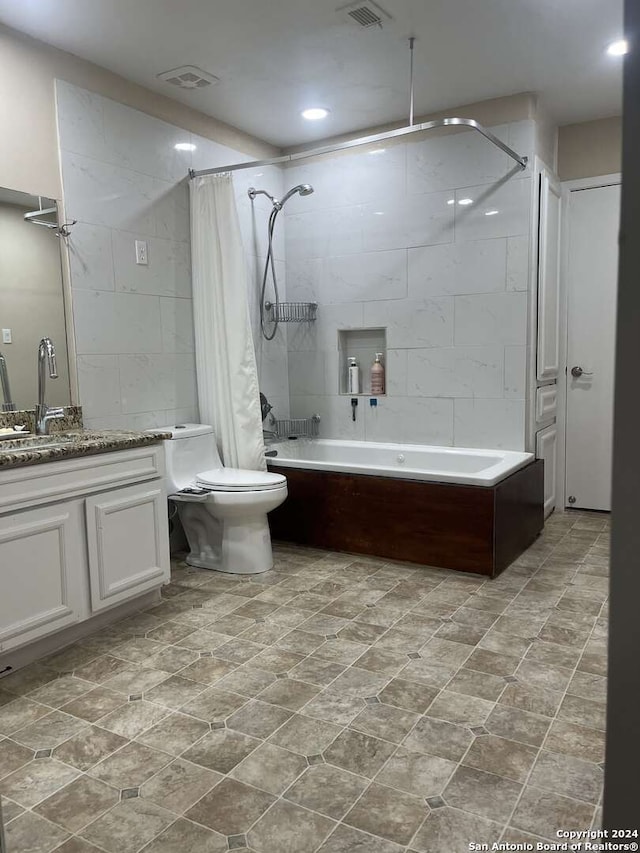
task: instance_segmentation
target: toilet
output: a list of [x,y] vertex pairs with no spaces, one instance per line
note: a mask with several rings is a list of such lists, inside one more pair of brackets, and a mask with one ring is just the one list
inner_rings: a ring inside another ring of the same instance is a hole
[[236,574],[256,574],[272,569],[273,559],[267,513],[281,505],[287,497],[287,482],[284,476],[261,471],[225,468],[218,453],[213,427],[199,424],[181,424],[154,430],[172,434],[170,439],[165,440],[167,490],[170,500],[175,501],[190,549],[186,562],[191,566]]

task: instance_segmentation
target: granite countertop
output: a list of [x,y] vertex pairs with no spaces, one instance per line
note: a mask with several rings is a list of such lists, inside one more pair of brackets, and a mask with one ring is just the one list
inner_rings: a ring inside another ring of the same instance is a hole
[[61,433],[53,433],[47,436],[39,436],[31,435],[13,438],[0,440],[0,469],[10,468],[56,461],[64,459],[98,454],[146,446],[158,443],[165,439],[170,438],[169,434],[161,432],[141,432],[117,430],[74,430]]

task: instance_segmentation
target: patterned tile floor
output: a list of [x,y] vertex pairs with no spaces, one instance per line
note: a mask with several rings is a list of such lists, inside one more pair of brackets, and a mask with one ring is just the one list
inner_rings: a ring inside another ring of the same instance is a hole
[[0,681],[0,789],[4,805],[8,853],[220,853],[227,850],[268,853],[457,853],[473,842],[554,840],[556,828],[587,828],[599,822],[604,735],[609,523],[601,514],[554,514],[536,544],[495,581],[434,569],[285,546],[278,546],[275,570],[245,579],[194,570],[179,561],[160,603]]

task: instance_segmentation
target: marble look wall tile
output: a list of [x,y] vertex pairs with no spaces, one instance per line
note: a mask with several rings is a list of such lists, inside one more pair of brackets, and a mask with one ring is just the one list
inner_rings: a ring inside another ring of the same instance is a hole
[[[238,199],[238,217],[243,244],[247,252],[261,259],[262,263],[257,265],[263,269],[269,243],[268,234],[269,212],[251,202],[248,198]],[[285,258],[285,218],[281,213],[276,221],[272,237],[272,242],[274,257],[277,261],[283,262]]]
[[[497,182],[508,172],[510,160],[502,151],[472,130],[448,131],[429,131],[421,139],[407,144],[407,182],[409,192],[431,192],[439,190],[450,190],[475,184]],[[507,141],[508,125],[490,128],[493,133]]]
[[512,291],[523,291],[528,289],[529,285],[529,276],[530,272],[529,263],[530,254],[529,239],[526,235],[525,236],[509,237],[507,240],[507,263],[506,270],[507,276],[506,285],[506,289]]
[[518,450],[524,450],[525,402],[520,400],[466,399],[455,399],[454,404],[454,438],[456,446]]
[[306,259],[295,261],[287,257],[286,264],[287,294],[292,301],[319,301],[322,278],[323,258]]
[[408,392],[408,357],[409,351],[405,349],[387,349],[385,368],[385,382],[387,395],[392,396],[407,396]]
[[504,386],[504,398],[524,400],[526,395],[526,382],[527,346],[506,346],[504,357],[505,361]]
[[77,222],[68,241],[72,287],[76,289],[115,290],[111,229],[104,226],[87,224],[82,222]]
[[180,184],[172,184],[161,180],[153,179],[152,200],[156,226],[156,236],[167,239],[186,242],[190,242],[189,198],[188,191],[188,183],[185,178]]
[[174,146],[181,142],[190,142],[191,137],[190,133],[156,118],[106,98],[102,98],[104,137],[108,161],[132,170],[157,177],[172,183],[183,180],[192,164],[191,152],[176,150]]
[[122,414],[182,408],[195,406],[197,401],[194,357],[190,354],[162,354],[158,355],[119,355],[119,364],[121,380]]
[[[151,238],[135,233],[113,230],[112,234],[115,289],[119,291],[170,296],[191,297],[191,277],[190,248],[187,243],[169,239]],[[136,239],[146,239],[148,252],[148,265],[135,264],[135,243]]]
[[505,290],[505,277],[507,244],[505,240],[494,239],[461,243],[454,243],[414,248],[410,249],[408,255],[408,289],[410,297],[450,295],[497,292]]
[[393,348],[412,348],[445,347],[453,344],[454,321],[454,300],[450,297],[429,299],[414,299],[370,302],[364,303],[364,326],[386,327],[387,346]]
[[372,441],[449,446],[453,444],[453,417],[454,401],[450,399],[433,399],[409,397],[388,396],[379,398],[376,408],[369,406],[368,401],[364,399],[365,433],[365,440]]
[[363,302],[349,302],[334,304],[321,304],[318,309],[315,321],[309,323],[291,324],[286,331],[289,351],[315,350],[338,351],[338,331],[359,328],[371,324],[365,323]]
[[288,187],[301,183],[310,183],[314,188],[314,193],[310,196],[292,198],[287,207],[292,214],[310,210],[320,210],[336,208],[342,205],[358,204],[381,200],[394,193],[405,193],[406,149],[404,143],[375,145],[352,152],[343,152],[313,161],[304,161],[284,168],[285,182]]
[[[273,397],[286,398],[289,393],[289,387],[288,366],[289,362],[288,353],[285,342],[281,340],[266,341],[261,338],[258,342],[256,355],[260,389],[268,397],[269,401],[273,406]],[[280,328],[277,334],[281,334]]]
[[325,394],[325,360],[323,351],[301,351],[289,360],[288,372],[289,376],[289,389],[291,396],[320,395]]
[[105,354],[162,352],[160,326],[160,305],[157,297],[99,291],[79,290],[74,292],[74,320],[77,354]]
[[160,297],[160,309],[162,344],[162,350],[166,353],[195,353],[193,314],[193,304],[191,299],[186,299],[167,297]]
[[[143,428],[198,418],[192,329],[189,205],[187,170],[245,161],[251,157],[120,104],[58,80],[57,99],[64,190],[68,215],[80,220],[70,239],[74,315],[81,393],[87,406],[87,424],[98,427]],[[245,234],[247,255],[251,245],[260,246],[251,229],[265,237],[268,205],[258,210],[255,224],[244,183],[260,179],[250,171],[235,181],[236,196],[248,227]],[[283,332],[271,376],[279,381],[267,381],[268,390],[281,394],[288,409],[286,338]],[[282,170],[266,169],[265,186],[276,195],[282,195]],[[147,240],[149,265],[135,265],[135,239]],[[196,146],[194,153],[174,151],[177,141],[192,141]],[[284,246],[284,216],[280,224],[279,244]],[[254,315],[259,301],[253,291]],[[256,341],[260,333],[254,322]]]
[[409,350],[407,357],[407,388],[409,396],[432,397],[467,397],[490,398],[503,397],[503,366],[504,352],[501,346],[486,346],[484,347],[453,347]]
[[391,299],[401,299],[407,296],[407,260],[406,251],[395,250],[383,252],[374,252],[358,255],[348,255],[337,257],[329,257],[325,262],[323,277],[323,302],[335,303]]
[[120,414],[121,409],[120,390],[120,381],[117,355],[78,355],[77,364],[80,398],[82,402],[85,421],[91,418],[102,417],[111,414]]
[[105,98],[62,80],[56,80],[56,103],[60,146],[63,150],[105,160],[107,156],[104,132],[103,107]]
[[158,196],[158,182],[148,176],[77,154],[63,151],[61,157],[67,216],[88,223],[138,232],[148,236],[155,236],[156,224],[154,206]]
[[197,405],[192,405],[192,406],[168,410],[163,413],[163,421],[161,425],[187,423],[199,423],[199,417]]
[[[524,178],[520,180],[513,179],[500,183],[466,187],[455,191],[455,219],[456,241],[476,240],[528,235],[529,231],[531,200],[531,179]],[[472,199],[472,203],[464,206],[458,203],[464,199]]]
[[356,415],[356,421],[352,421],[350,399],[347,395],[335,396],[297,396],[291,395],[291,418],[306,418],[317,412],[321,416],[320,429],[320,437],[351,440],[365,440],[364,428],[365,416],[363,411],[365,398],[361,398]]
[[417,195],[400,196],[397,193],[361,207],[362,220],[363,244],[364,251],[375,251],[428,245],[451,242],[454,238],[454,208],[447,203],[450,193],[425,193]]
[[324,258],[339,255],[362,253],[363,249],[362,215],[361,206],[340,207],[330,210],[316,210],[306,211],[296,214],[286,213],[286,256],[288,263],[313,258]]
[[192,168],[195,170],[202,170],[249,161],[255,158],[202,136],[192,133],[190,140],[196,147],[192,154]]
[[525,293],[497,293],[460,296],[455,297],[455,346],[476,345],[486,345],[495,343],[512,344],[521,344],[526,342],[527,328],[527,297]]

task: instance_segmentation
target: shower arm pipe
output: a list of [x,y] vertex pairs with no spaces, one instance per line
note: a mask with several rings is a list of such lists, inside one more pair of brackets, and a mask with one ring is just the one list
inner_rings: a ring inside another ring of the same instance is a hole
[[461,127],[475,130],[513,159],[523,171],[527,166],[528,158],[520,155],[478,122],[473,119],[452,117],[434,120],[329,145],[268,159],[245,162],[202,170],[189,170],[189,175],[192,179],[197,177],[271,165],[292,163],[315,156],[347,150],[364,145],[378,143],[425,131],[447,127]]

